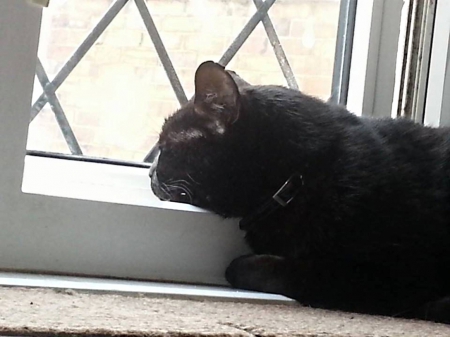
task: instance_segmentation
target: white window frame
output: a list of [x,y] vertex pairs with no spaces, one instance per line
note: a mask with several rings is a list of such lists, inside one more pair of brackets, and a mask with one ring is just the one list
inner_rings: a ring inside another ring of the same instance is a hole
[[349,95],[346,108],[358,115],[381,118],[390,116],[393,102],[394,93],[396,60],[399,42],[402,8],[405,0],[372,0],[368,1],[358,1],[357,12],[349,87]]
[[438,0],[436,6],[436,14],[434,26],[435,26],[431,51],[428,83],[426,96],[424,124],[431,126],[450,126],[450,0]]
[[[248,252],[236,220],[223,220],[214,215],[189,206],[159,202],[151,193],[146,169],[24,156],[25,152],[41,15],[41,9],[29,5],[23,0],[0,0],[0,138],[0,160],[1,164],[0,187],[0,269],[7,270],[71,274],[211,284],[226,284],[223,275],[225,268],[234,257]],[[356,24],[348,103],[351,111],[367,116],[389,116],[391,111],[397,46],[403,0],[365,0],[359,2]]]

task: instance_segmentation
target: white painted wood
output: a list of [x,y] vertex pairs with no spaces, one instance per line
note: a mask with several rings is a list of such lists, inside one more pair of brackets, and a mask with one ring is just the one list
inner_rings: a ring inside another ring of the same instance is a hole
[[433,39],[430,62],[430,66],[428,82],[428,87],[425,106],[424,124],[431,126],[450,125],[450,111],[443,109],[443,104],[447,96],[449,95],[448,90],[444,94],[446,77],[450,71],[448,67],[450,52],[449,41],[450,43],[450,0],[439,0],[437,3],[435,25]]
[[358,2],[351,70],[350,74],[349,93],[347,108],[358,115],[378,117],[389,117],[391,114],[395,81],[395,72],[400,30],[402,9],[404,0],[367,0]]
[[162,283],[139,281],[105,279],[82,277],[13,273],[8,273],[0,272],[0,285],[16,287],[30,287],[77,290],[88,291],[104,291],[120,293],[141,294],[152,294],[176,296],[185,296],[201,298],[208,298],[242,300],[254,300],[263,301],[269,303],[279,302],[286,303],[293,303],[293,300],[280,295],[269,294],[256,292],[232,289],[227,287],[207,286]]

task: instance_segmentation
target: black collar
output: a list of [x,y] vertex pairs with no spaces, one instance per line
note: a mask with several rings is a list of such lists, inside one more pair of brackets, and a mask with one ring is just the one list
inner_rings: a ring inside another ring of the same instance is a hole
[[253,227],[258,221],[268,216],[279,209],[286,207],[298,194],[300,190],[303,185],[303,180],[302,176],[298,173],[294,173],[281,187],[272,197],[252,212],[240,220],[239,226],[241,230],[245,230],[247,231]]

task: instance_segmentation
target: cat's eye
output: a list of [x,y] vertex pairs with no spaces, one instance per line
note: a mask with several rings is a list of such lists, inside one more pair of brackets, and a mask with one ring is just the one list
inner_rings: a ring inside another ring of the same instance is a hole
[[192,195],[184,191],[178,190],[176,189],[171,192],[171,196],[170,200],[174,202],[187,203],[193,204],[191,203],[193,202]]

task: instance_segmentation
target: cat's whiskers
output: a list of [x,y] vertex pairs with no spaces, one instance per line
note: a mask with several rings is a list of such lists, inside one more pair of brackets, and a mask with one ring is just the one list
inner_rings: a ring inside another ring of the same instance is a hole
[[161,182],[160,186],[162,190],[165,194],[170,195],[169,191],[170,191],[169,187],[166,185],[168,184],[162,183]]
[[198,185],[200,185],[200,183],[195,180],[188,172],[187,175],[191,181]]
[[166,182],[169,184],[186,184],[184,185],[189,186],[190,184],[187,180],[181,179],[174,180],[170,179]]

